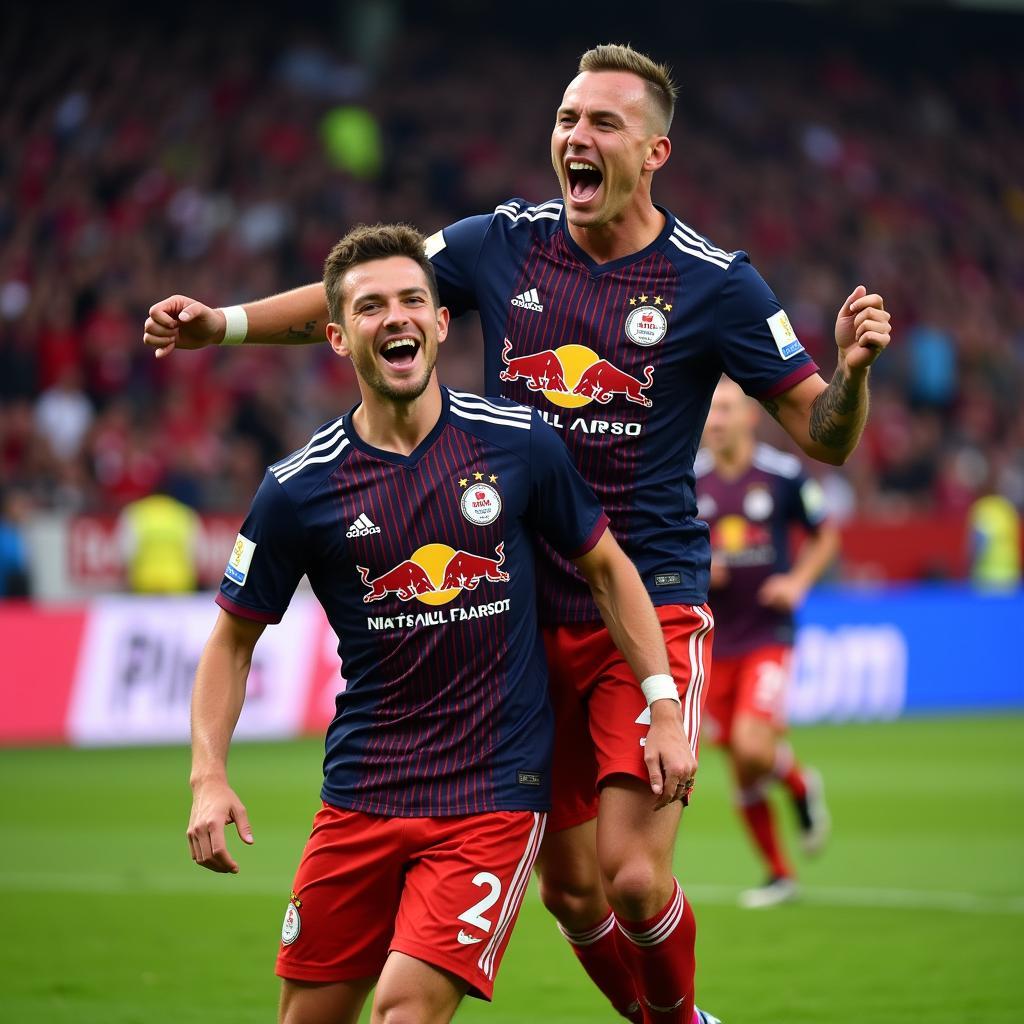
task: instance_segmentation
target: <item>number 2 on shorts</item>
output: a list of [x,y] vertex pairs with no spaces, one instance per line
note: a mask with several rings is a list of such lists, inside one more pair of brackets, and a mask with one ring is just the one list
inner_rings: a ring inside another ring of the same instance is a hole
[[484,917],[483,913],[491,908],[501,895],[501,880],[491,872],[479,872],[472,880],[473,885],[480,887],[488,886],[489,892],[483,898],[458,916],[458,919],[484,932],[489,932],[491,927],[491,921]]

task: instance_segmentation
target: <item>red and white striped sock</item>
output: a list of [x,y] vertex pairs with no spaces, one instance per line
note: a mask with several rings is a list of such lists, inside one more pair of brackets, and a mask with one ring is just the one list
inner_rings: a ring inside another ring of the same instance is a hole
[[696,925],[691,909],[676,879],[672,896],[665,908],[649,919],[637,922],[616,918],[616,936],[620,957],[629,968],[638,991],[645,1024],[692,1024],[694,1017],[695,937]]
[[792,877],[793,872],[783,853],[777,834],[773,812],[766,796],[766,787],[763,781],[739,791],[737,800],[740,812],[756,847],[767,865],[773,877]]
[[615,936],[615,917],[610,911],[608,916],[592,928],[579,932],[571,932],[559,924],[559,929],[571,946],[577,958],[590,978],[619,1014],[635,1024],[642,1024],[643,1018],[632,976],[620,957]]

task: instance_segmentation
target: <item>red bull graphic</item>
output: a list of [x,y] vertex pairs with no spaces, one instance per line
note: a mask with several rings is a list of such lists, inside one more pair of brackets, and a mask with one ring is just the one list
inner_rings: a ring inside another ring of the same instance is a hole
[[628,401],[648,407],[652,406],[652,401],[644,396],[642,392],[653,385],[653,367],[649,365],[644,368],[644,382],[622,371],[604,359],[586,368],[572,392],[576,395],[584,395],[602,404],[606,404],[617,394],[623,394]]
[[501,357],[507,368],[499,373],[500,379],[504,381],[524,380],[528,389],[532,391],[546,391],[567,392],[564,376],[564,370],[557,354],[553,349],[509,359],[508,355],[512,347],[511,341],[506,338]]
[[774,562],[776,555],[771,533],[764,526],[750,521],[744,516],[733,514],[722,517],[712,528],[711,533],[712,548],[725,564],[735,567],[762,565]]
[[476,555],[460,550],[453,555],[446,568],[442,585],[442,589],[458,587],[470,591],[475,590],[482,578],[494,582],[508,582],[510,578],[508,573],[501,570],[501,566],[504,562],[504,545],[502,541],[495,547],[496,560]]
[[632,376],[586,346],[570,344],[536,353],[509,358],[513,343],[506,337],[502,354],[506,369],[498,373],[502,381],[524,380],[529,391],[541,391],[551,403],[566,408],[578,408],[595,401],[606,406],[615,396],[622,396],[629,402],[650,408],[654,403],[643,393],[653,386],[654,366],[644,366],[642,379]]
[[493,558],[451,548],[442,544],[427,544],[416,550],[410,558],[371,580],[368,568],[356,565],[363,584],[370,589],[363,597],[364,603],[378,601],[392,593],[404,602],[415,599],[427,604],[440,605],[452,600],[463,590],[474,591],[482,581],[501,583],[508,582],[511,576],[501,568],[504,563],[504,542],[495,546]]
[[423,593],[437,591],[423,567],[411,560],[406,560],[394,568],[382,574],[373,580],[369,580],[369,570],[361,566],[356,566],[363,583],[370,588],[370,592],[363,597],[364,603],[382,599],[389,593],[395,593],[402,601],[407,601]]

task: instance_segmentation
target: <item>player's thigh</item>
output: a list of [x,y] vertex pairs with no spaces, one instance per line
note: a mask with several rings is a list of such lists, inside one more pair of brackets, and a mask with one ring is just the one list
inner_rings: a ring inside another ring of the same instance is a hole
[[545,814],[528,812],[493,812],[452,819],[417,819],[418,838],[405,877],[400,907],[396,917],[389,952],[398,951],[463,979],[473,994],[490,1000],[496,974],[529,882],[544,833]]
[[282,979],[278,1024],[355,1024],[375,979],[367,978],[347,982],[319,983]]
[[[619,652],[613,648],[591,693],[588,705],[589,724],[598,766],[599,788],[613,775],[627,775],[649,785],[649,771],[644,761],[644,745],[650,724],[650,712],[635,675]],[[713,619],[706,606],[667,605],[657,608],[672,673],[679,692],[684,728],[696,747],[710,674]],[[611,644],[606,633],[604,642]]]
[[453,1016],[468,988],[468,983],[459,976],[401,952],[394,951],[390,954],[382,972],[375,992],[371,1019],[374,1024],[387,1024],[394,1019],[405,1024],[446,1024]]
[[779,734],[778,728],[772,719],[759,715],[740,713],[735,718],[733,722],[729,749],[735,770],[741,781],[748,784],[752,783],[757,777],[770,771],[775,759],[775,752]]
[[404,859],[402,822],[325,805],[316,815],[313,829],[297,870],[283,925],[276,969],[278,976],[292,981],[319,983],[353,982],[378,976],[386,960],[393,922],[399,908],[403,881]]
[[674,888],[673,855],[682,808],[681,804],[673,803],[659,810],[654,811],[654,798],[647,783],[627,776],[617,775],[609,778],[601,791],[598,824],[598,854],[607,897],[616,912],[630,920],[643,920],[659,912],[671,897]]
[[564,927],[572,931],[585,930],[607,915],[607,906],[597,856],[597,826],[595,818],[580,825],[546,834],[537,863],[542,901]]

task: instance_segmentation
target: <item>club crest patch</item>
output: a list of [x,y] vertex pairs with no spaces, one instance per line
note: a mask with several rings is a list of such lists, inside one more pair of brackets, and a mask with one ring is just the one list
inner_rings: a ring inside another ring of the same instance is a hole
[[287,946],[293,944],[299,936],[301,931],[301,919],[298,907],[296,905],[297,900],[292,900],[287,906],[282,926],[281,939],[283,945]]

